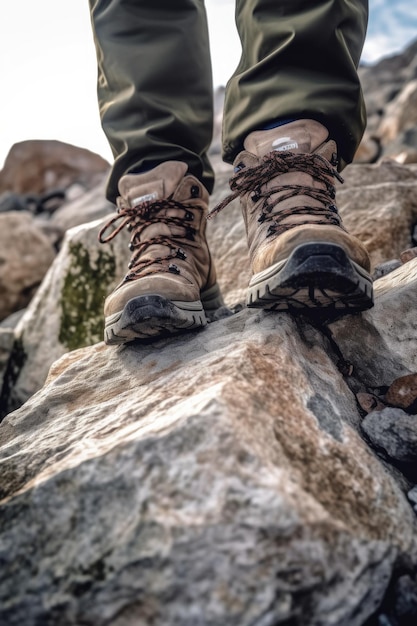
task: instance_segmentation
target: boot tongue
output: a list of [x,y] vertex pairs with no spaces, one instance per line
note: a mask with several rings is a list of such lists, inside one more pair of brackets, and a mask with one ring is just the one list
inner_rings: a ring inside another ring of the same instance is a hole
[[179,185],[185,174],[188,168],[184,162],[168,161],[161,164],[150,171],[140,174],[128,174],[122,177],[119,182],[119,192],[122,198],[132,207],[137,205],[142,202],[151,201],[167,198],[173,194]]
[[[134,207],[143,202],[150,202],[167,198],[173,195],[181,183],[188,168],[186,163],[174,161],[168,161],[161,164],[150,171],[140,174],[128,174],[122,177],[119,182],[119,191],[124,202],[128,203],[130,207]],[[150,241],[160,237],[173,238],[173,229],[167,224],[160,221],[147,225],[140,234],[140,241]],[[166,257],[168,252],[166,245],[153,242],[141,256],[141,261],[149,261]],[[178,227],[174,230],[178,231]]]
[[304,153],[313,153],[328,137],[328,130],[321,124],[313,120],[298,120],[276,128],[262,131],[256,131],[249,134],[245,140],[244,145],[245,150],[260,157],[273,151],[283,152]]

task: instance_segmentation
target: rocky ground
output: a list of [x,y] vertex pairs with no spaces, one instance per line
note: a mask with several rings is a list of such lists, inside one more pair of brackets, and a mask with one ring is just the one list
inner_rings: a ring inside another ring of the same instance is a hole
[[[417,253],[417,129],[416,42],[402,54],[360,69],[369,115],[369,126],[354,163],[343,172],[345,183],[338,188],[338,204],[346,227],[366,244],[372,257],[376,299],[374,309],[327,325],[285,315],[246,310],[243,305],[249,272],[243,225],[236,202],[209,223],[209,236],[227,306],[205,330],[147,344],[113,348],[102,344],[102,301],[124,272],[129,253],[122,235],[104,247],[97,243],[97,231],[112,209],[102,195],[109,165],[95,154],[57,142],[24,142],[13,147],[0,177],[0,375],[2,382],[0,440],[0,623],[5,625],[220,626],[410,626],[417,623]],[[220,163],[218,132],[211,150],[218,177],[212,205],[226,195],[230,168]],[[221,90],[215,97],[220,108]]]

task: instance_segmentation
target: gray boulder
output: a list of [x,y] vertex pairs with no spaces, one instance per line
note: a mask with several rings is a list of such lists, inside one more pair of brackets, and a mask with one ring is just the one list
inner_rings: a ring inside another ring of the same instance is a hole
[[42,624],[136,626],[263,626],[275,624],[361,626],[380,605],[397,562],[416,557],[415,515],[400,487],[359,435],[360,418],[354,396],[339,371],[323,333],[288,316],[246,311],[211,324],[203,331],[144,345],[110,348],[101,343],[66,354],[54,364],[44,387],[0,425],[0,559],[0,623],[23,626]]

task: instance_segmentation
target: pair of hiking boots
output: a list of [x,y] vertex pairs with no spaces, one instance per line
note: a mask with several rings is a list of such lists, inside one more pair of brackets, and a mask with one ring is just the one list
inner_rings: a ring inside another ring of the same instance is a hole
[[[341,178],[337,172],[337,148],[324,126],[314,120],[299,120],[274,129],[252,132],[244,141],[244,151],[237,156],[230,184],[232,192],[211,214],[217,213],[236,197],[240,198],[253,274],[248,287],[247,306],[282,311],[302,312],[308,315],[321,315],[328,319],[370,308],[373,304],[369,257],[362,243],[345,231],[335,204],[335,178]],[[125,175],[119,182],[118,212],[103,228],[99,237],[102,242],[109,241],[126,226],[131,231],[130,246],[132,255],[127,274],[105,302],[105,340],[107,344],[122,344],[204,326],[223,303],[205,233],[209,199],[208,192],[198,179],[187,173],[187,164],[169,160],[146,173]]]

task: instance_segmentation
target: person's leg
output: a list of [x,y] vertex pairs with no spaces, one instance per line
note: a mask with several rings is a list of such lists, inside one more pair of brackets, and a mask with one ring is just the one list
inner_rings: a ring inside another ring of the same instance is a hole
[[211,191],[213,184],[213,173],[206,154],[212,138],[213,110],[213,89],[206,14],[203,0],[90,0],[91,17],[98,62],[98,93],[100,113],[103,129],[111,146],[115,159],[108,187],[108,197],[113,203],[118,195],[118,181],[125,173],[144,171],[168,160],[186,161],[190,173],[196,176]]
[[213,95],[207,23],[203,0],[90,0],[99,69],[98,90],[102,124],[115,156],[107,197],[117,203],[118,212],[102,229],[99,236],[101,243],[107,243],[125,227],[131,232],[130,245],[132,255],[127,274],[105,302],[105,342],[111,344],[126,343],[204,326],[212,311],[223,305],[205,235],[209,193],[213,185],[213,173],[206,153],[212,137]]
[[242,59],[226,90],[224,122],[224,154],[226,161],[234,160],[235,172],[231,180],[233,194],[220,205],[219,210],[239,195],[247,230],[249,250],[253,274],[248,291],[248,306],[270,309],[308,312],[325,318],[369,308],[372,304],[372,286],[369,257],[361,242],[347,233],[343,226],[335,204],[335,179],[345,163],[351,161],[364,129],[365,115],[361,90],[356,70],[364,39],[367,20],[367,3],[363,0],[237,0],[237,22],[243,46]]
[[242,54],[240,62],[226,89],[223,129],[224,159],[231,163],[243,146],[244,139],[252,131],[262,129],[280,119],[315,119],[326,127],[339,148],[339,159],[343,164],[351,161],[361,139],[366,123],[366,117],[361,88],[357,72],[366,32],[368,15],[368,0],[257,0],[236,0],[236,21],[242,44]]

